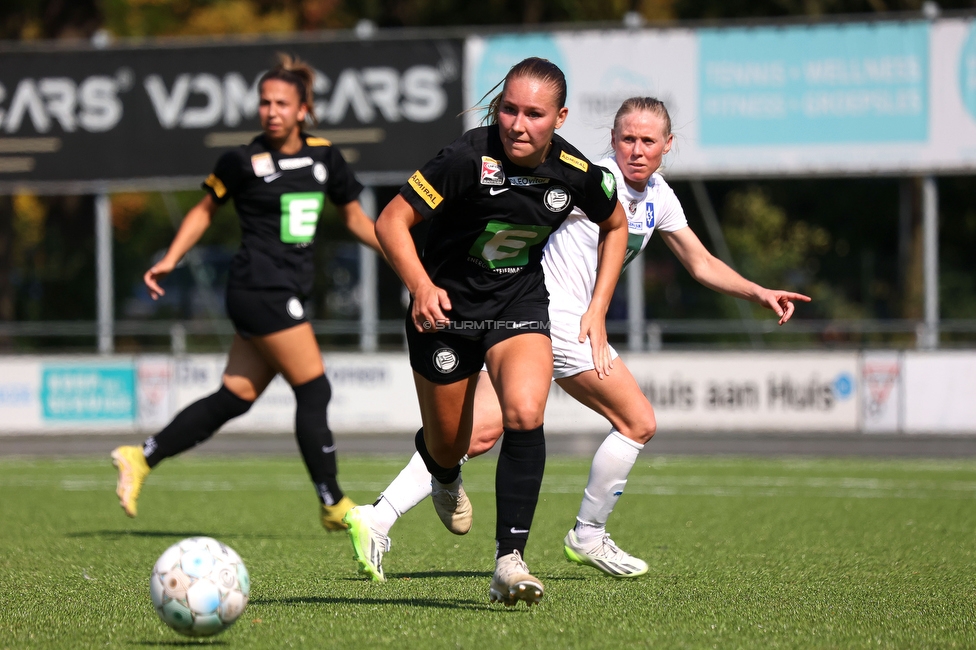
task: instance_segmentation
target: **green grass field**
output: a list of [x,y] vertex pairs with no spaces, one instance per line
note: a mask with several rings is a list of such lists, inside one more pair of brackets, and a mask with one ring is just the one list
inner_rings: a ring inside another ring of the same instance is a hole
[[[933,648],[976,647],[976,535],[976,461],[799,460],[641,457],[609,528],[618,544],[647,560],[652,567],[645,577],[623,582],[564,561],[560,542],[574,519],[588,469],[588,459],[551,457],[526,559],[547,588],[543,603],[536,608],[489,606],[487,590],[493,563],[493,459],[476,460],[465,467],[465,484],[475,506],[475,527],[465,538],[449,535],[426,502],[393,528],[393,547],[384,562],[389,582],[377,585],[358,578],[345,534],[326,534],[317,523],[317,502],[296,453],[295,459],[173,459],[160,466],[144,488],[138,520],[125,518],[114,495],[114,471],[107,459],[0,460],[0,648],[216,645],[247,648],[614,648],[637,647],[678,648]],[[216,537],[239,551],[252,575],[251,601],[240,621],[224,634],[203,642],[183,638],[157,619],[148,596],[148,577],[158,555],[178,539],[200,534]],[[407,459],[343,456],[340,478],[354,500],[371,501]]]

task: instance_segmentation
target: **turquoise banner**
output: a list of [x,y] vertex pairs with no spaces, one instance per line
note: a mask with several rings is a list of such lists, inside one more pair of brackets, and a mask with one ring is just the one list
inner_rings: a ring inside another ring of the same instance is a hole
[[45,366],[42,371],[41,399],[42,405],[42,416],[45,421],[110,422],[117,423],[132,422],[136,414],[135,372],[133,365],[96,366],[98,365],[80,365],[73,366]]
[[929,23],[885,23],[809,27],[710,29],[700,30],[699,101],[702,146],[923,142],[928,138],[929,94]]

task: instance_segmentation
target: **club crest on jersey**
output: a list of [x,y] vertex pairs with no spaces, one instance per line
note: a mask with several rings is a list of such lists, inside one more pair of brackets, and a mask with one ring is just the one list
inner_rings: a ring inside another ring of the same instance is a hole
[[296,320],[301,320],[304,316],[304,310],[301,303],[297,297],[291,297],[286,304],[286,310],[291,317]]
[[639,201],[635,200],[631,200],[628,207],[630,214],[633,215],[636,213],[637,206],[639,202]]
[[499,186],[504,184],[505,180],[505,175],[503,170],[501,161],[492,158],[487,156],[482,157],[481,177],[480,181],[482,185],[486,185]]
[[655,215],[654,206],[653,202],[646,202],[646,228],[653,228],[655,225]]
[[254,154],[251,158],[252,169],[257,177],[263,177],[268,176],[276,172],[275,164],[270,153],[264,152],[266,153]]
[[551,212],[561,212],[570,204],[570,194],[566,189],[560,186],[554,186],[545,192],[544,199],[544,204]]
[[444,374],[448,374],[458,367],[459,361],[457,354],[452,348],[441,348],[434,352],[432,359],[434,365],[437,370]]
[[325,165],[320,162],[316,162],[313,166],[312,170],[313,176],[318,183],[324,184],[328,178],[328,171]]

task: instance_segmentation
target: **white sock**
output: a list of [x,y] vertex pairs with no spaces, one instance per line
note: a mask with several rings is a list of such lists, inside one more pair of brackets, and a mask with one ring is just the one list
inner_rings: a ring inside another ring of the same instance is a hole
[[604,535],[607,521],[627,482],[627,478],[643,446],[619,433],[616,429],[612,429],[595,454],[577,519],[576,532],[581,541],[589,541]]
[[415,452],[408,463],[382,494],[374,506],[372,514],[374,521],[384,534],[387,534],[399,517],[420,503],[431,494],[431,477],[419,453]]

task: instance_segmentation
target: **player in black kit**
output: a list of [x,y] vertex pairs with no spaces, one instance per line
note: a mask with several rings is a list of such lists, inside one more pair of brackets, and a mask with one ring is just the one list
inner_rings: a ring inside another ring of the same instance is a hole
[[[627,223],[617,199],[613,174],[594,165],[554,132],[566,119],[566,83],[560,68],[543,59],[529,58],[511,68],[489,111],[490,125],[469,131],[417,171],[376,221],[376,232],[384,252],[412,295],[406,335],[424,424],[416,439],[418,449],[434,479],[432,498],[439,515],[450,531],[463,535],[471,526],[471,507],[461,485],[459,461],[467,450],[471,433],[474,390],[481,367],[485,363],[502,408],[505,433],[496,472],[496,568],[489,591],[490,599],[514,606],[520,599],[531,605],[542,598],[543,584],[530,573],[522,558],[538,498],[545,462],[543,415],[553,367],[548,320],[548,297],[541,264],[542,249],[550,233],[578,206],[601,228],[602,252],[592,303],[580,323],[580,337],[592,338],[596,367],[604,374],[611,368],[604,316],[622,265],[627,241]],[[431,223],[422,260],[417,254],[408,229],[427,218]]]
[[145,477],[160,461],[180,453],[211,437],[226,421],[245,413],[279,372],[293,388],[297,402],[296,435],[300,450],[321,502],[321,521],[326,530],[344,529],[343,516],[354,505],[338,485],[334,440],[326,419],[331,390],[314,333],[302,306],[313,285],[313,245],[317,223],[328,195],[351,232],[363,243],[379,250],[371,220],[364,213],[357,199],[363,189],[338,151],[329,141],[304,134],[302,127],[307,118],[314,122],[312,88],[314,73],[308,65],[283,55],[279,64],[261,78],[259,113],[263,133],[248,145],[223,154],[203,185],[207,195],[187,214],[165,256],[145,273],[144,280],[154,300],[165,293],[159,284],[203,234],[219,206],[233,198],[242,229],[241,245],[232,262],[227,292],[227,310],[236,331],[219,391],[184,408],[167,427],[140,446],[122,446],[111,453],[119,473],[117,491],[123,510],[133,518],[137,513],[136,501]]

